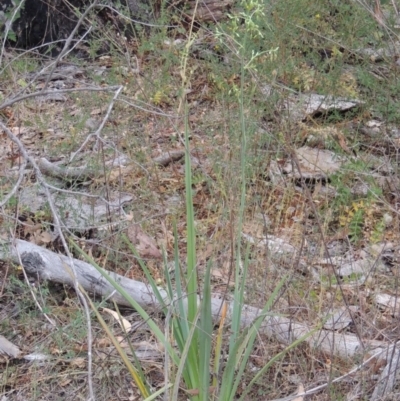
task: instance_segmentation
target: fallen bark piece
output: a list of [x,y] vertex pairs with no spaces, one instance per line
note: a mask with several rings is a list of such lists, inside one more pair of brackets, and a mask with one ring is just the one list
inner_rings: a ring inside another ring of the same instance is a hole
[[[305,340],[311,347],[316,348],[328,354],[350,359],[368,353],[369,357],[375,354],[377,359],[385,359],[384,351],[391,345],[383,341],[369,340],[363,340],[354,335],[322,329],[308,335],[314,328],[305,324],[301,324],[278,314],[274,316],[271,311],[265,318],[260,331],[284,344],[289,345],[304,336],[309,335]],[[31,243],[21,240],[15,240],[13,244],[0,252],[0,258],[5,259],[11,257],[14,261],[18,262],[20,256],[24,267],[27,273],[35,276],[42,280],[48,280],[73,286],[74,281],[69,258],[63,255],[57,254]],[[85,290],[103,296],[124,306],[131,306],[129,302],[115,290],[113,286],[92,265],[73,258],[75,272],[77,281]],[[144,308],[161,308],[152,290],[148,285],[105,270],[103,272],[114,280],[137,302]],[[244,305],[242,310],[241,323],[244,328],[252,325],[255,319],[261,315],[261,309],[252,306]],[[220,316],[220,312],[225,301],[217,295],[213,295],[211,302],[212,317],[217,320]],[[227,302],[227,319],[231,318],[233,310],[233,302]],[[161,288],[159,290],[162,298],[168,300],[168,293]]]
[[135,247],[138,253],[142,258],[146,258],[150,257],[151,258],[162,259],[162,253],[158,248],[155,240],[142,230],[141,226],[138,224],[131,223],[127,230],[127,235],[129,239]]
[[[45,158],[39,158],[38,165],[43,174],[68,181],[73,180],[83,181],[90,180],[104,176],[104,169],[92,168],[87,166],[75,167],[61,167],[49,161]],[[164,167],[183,158],[185,154],[185,150],[174,150],[165,152],[158,156],[153,158],[153,162],[157,165]],[[126,158],[121,163],[119,159],[106,162],[107,167],[116,168],[116,175],[119,176],[121,167],[130,171],[129,163]]]

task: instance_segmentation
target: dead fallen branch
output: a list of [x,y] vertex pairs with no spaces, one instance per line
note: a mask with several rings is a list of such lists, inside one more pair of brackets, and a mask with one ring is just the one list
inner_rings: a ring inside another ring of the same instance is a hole
[[20,357],[21,353],[20,349],[1,335],[0,336],[0,355],[4,355],[9,356],[15,358]]
[[46,175],[67,180],[85,180],[89,178],[93,178],[98,176],[103,172],[99,169],[96,169],[85,166],[79,167],[60,167],[44,158],[39,158],[38,165],[42,173]]
[[[62,167],[53,163],[42,157],[38,162],[38,165],[42,173],[45,175],[54,177],[69,181],[70,180],[76,180],[83,181],[88,179],[92,179],[100,177],[104,175],[105,171],[102,169],[85,166],[75,167]],[[178,161],[184,157],[185,153],[183,150],[176,150],[172,151],[167,151],[152,159],[154,163],[159,166],[165,167],[174,162]],[[107,167],[108,168],[112,167],[112,161],[106,163]]]
[[[7,100],[0,104],[0,110],[2,110],[24,100],[36,97],[48,95],[53,95],[55,92],[54,90],[46,90],[44,91],[39,91],[21,95]],[[86,87],[66,89],[60,89],[56,91],[56,93],[60,94],[78,92],[86,91],[95,92],[99,92],[114,91],[118,89],[118,86],[112,86],[108,87]]]
[[[69,265],[71,260],[66,256],[54,253],[41,247],[22,240],[17,240],[7,249],[3,248],[0,256],[3,260],[10,256],[12,260],[18,262],[20,256],[23,265],[27,273],[36,277],[41,280],[47,280],[70,285],[74,285],[74,278]],[[354,335],[321,329],[309,336],[306,340],[311,347],[316,348],[326,353],[348,359],[353,359],[357,356],[369,357],[376,355],[376,359],[387,360],[386,351],[390,344],[381,341],[367,340],[361,340]],[[113,288],[111,284],[91,265],[85,262],[74,259],[74,272],[79,283],[86,291],[100,295],[116,302],[121,305],[130,306],[129,302]],[[282,316],[274,316],[272,314],[265,317],[262,332],[286,345],[290,344],[309,333],[313,328]],[[159,308],[160,306],[151,288],[144,283],[129,279],[112,272],[104,271],[114,280],[137,302],[144,308],[149,309]],[[245,304],[242,315],[242,325],[247,328],[261,313],[260,309]],[[212,316],[217,319],[224,300],[217,296],[212,297]],[[233,304],[228,302],[228,317],[231,316]],[[160,289],[161,294],[166,300],[168,297],[166,291]]]

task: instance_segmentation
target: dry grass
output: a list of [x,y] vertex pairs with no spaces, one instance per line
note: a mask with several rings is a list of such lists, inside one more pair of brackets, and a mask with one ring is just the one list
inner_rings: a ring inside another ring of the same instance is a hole
[[[399,192],[371,182],[367,163],[361,163],[354,154],[370,154],[382,161],[384,155],[394,169],[398,169],[398,137],[394,136],[392,147],[380,144],[380,138],[363,136],[359,128],[377,116],[385,123],[396,122],[399,117],[395,111],[383,114],[384,100],[378,87],[370,88],[364,74],[355,81],[353,72],[345,79],[332,68],[332,74],[303,63],[309,53],[311,64],[319,50],[327,45],[320,35],[314,49],[309,49],[309,33],[289,45],[290,36],[282,34],[277,61],[264,60],[266,69],[274,71],[271,80],[278,83],[274,99],[264,99],[259,90],[267,78],[255,70],[247,75],[244,87],[240,88],[240,78],[234,62],[225,63],[217,53],[210,60],[191,53],[188,67],[191,86],[187,97],[192,151],[194,199],[198,252],[198,270],[202,273],[208,260],[212,260],[213,291],[229,294],[232,290],[231,275],[235,260],[234,244],[240,234],[238,226],[241,133],[237,92],[243,96],[248,137],[246,206],[243,232],[261,241],[271,235],[284,239],[300,251],[295,255],[278,255],[264,246],[251,245],[249,255],[249,276],[246,285],[247,302],[258,307],[262,306],[283,274],[289,272],[290,278],[284,293],[275,304],[274,311],[311,326],[342,306],[358,306],[352,322],[345,330],[368,340],[395,341],[398,328],[397,314],[376,304],[373,297],[379,291],[398,295],[398,261],[390,268],[382,268],[378,253],[366,280],[361,284],[343,277],[339,284],[331,266],[320,262],[330,244],[340,244],[357,259],[376,242],[399,242]],[[180,161],[161,168],[154,165],[152,159],[164,152],[183,148],[181,137],[184,126],[183,116],[178,116],[181,49],[162,48],[157,41],[155,51],[140,51],[136,42],[127,52],[137,51],[140,73],[129,71],[125,60],[115,55],[81,64],[82,73],[70,79],[68,85],[76,87],[92,84],[123,85],[124,89],[101,133],[103,142],[92,141],[75,157],[74,166],[88,163],[105,172],[105,176],[85,183],[71,181],[67,188],[105,196],[112,192],[133,194],[133,201],[124,209],[167,254],[168,261],[173,259],[173,221],[177,221],[179,248],[185,254],[185,188],[184,167]],[[52,400],[69,398],[84,399],[86,391],[86,334],[83,314],[73,290],[49,283],[31,282],[41,305],[57,324],[57,329],[52,328],[37,310],[18,267],[2,263],[0,267],[0,332],[27,352],[43,352],[52,355],[51,360],[31,362],[15,361],[1,362],[0,393],[13,400]],[[112,97],[109,93],[71,92],[60,102],[40,102],[36,99],[27,100],[1,112],[1,116],[32,155],[58,160],[75,152],[104,115]],[[248,399],[280,398],[296,392],[300,383],[311,389],[344,374],[358,361],[339,360],[334,354],[328,355],[302,344],[282,358],[256,386]],[[333,199],[316,184],[302,187],[294,180],[270,181],[271,162],[283,166],[295,149],[316,139],[316,147],[333,149],[348,162],[330,183],[338,193]],[[98,324],[94,323],[93,376],[97,399],[138,399],[138,392],[118,355]],[[287,86],[311,92],[323,89],[334,95],[355,94],[367,102],[362,109],[353,114],[316,117],[304,122],[291,122],[281,107],[288,99]],[[136,280],[144,280],[144,273],[121,239],[119,229],[99,234],[79,233],[81,247],[93,256],[99,265]],[[143,360],[142,364],[153,390],[163,385],[163,355],[145,324],[129,309],[121,314],[138,327],[127,338],[117,323],[108,320],[116,336],[136,347],[156,347],[156,359]],[[36,70],[40,60],[21,59],[7,68],[0,82],[4,99],[19,91],[27,78],[27,71]],[[243,379],[243,390],[254,372],[283,349],[281,344],[260,335]],[[21,227],[20,217],[24,212],[16,196],[2,211],[3,236],[11,230],[18,237],[33,240],[33,233]],[[1,192],[6,193],[14,181],[6,172],[20,163],[21,154],[2,136],[1,160]],[[344,399],[355,385],[349,378],[310,397],[315,400]],[[371,366],[354,381],[360,386],[359,399],[368,399],[375,384],[373,377],[381,372],[381,367]],[[129,158],[129,168],[117,171],[106,169],[106,162],[122,154]],[[165,282],[162,261],[147,259],[149,269],[161,285]],[[350,194],[349,190],[355,182],[371,183],[372,190],[364,197]],[[333,57],[320,67],[332,64],[351,66],[352,55],[344,49],[342,56],[348,63]],[[38,212],[29,216],[37,224],[49,227],[49,222]],[[376,69],[375,65],[363,59],[356,69]],[[392,85],[394,73],[373,85]],[[327,125],[341,131],[341,138],[324,130]],[[391,224],[381,226],[385,213],[392,216]],[[283,16],[275,18],[275,29],[281,29]],[[27,175],[23,185],[30,186],[35,177]],[[59,243],[49,243],[49,248],[62,251]],[[116,217],[109,217],[106,222],[111,225]],[[100,78],[95,73],[106,67]],[[298,45],[307,55],[299,55]],[[374,103],[371,93],[378,93]],[[361,209],[360,220],[354,217]],[[163,327],[163,317],[157,319]]]

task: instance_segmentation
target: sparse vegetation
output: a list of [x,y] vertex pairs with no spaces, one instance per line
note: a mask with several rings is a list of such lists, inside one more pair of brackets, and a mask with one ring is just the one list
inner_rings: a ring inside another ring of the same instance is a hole
[[[0,185],[2,260],[0,267],[0,352],[2,335],[34,360],[0,355],[0,395],[10,399],[88,398],[103,399],[235,400],[279,399],[290,396],[321,401],[330,399],[389,400],[398,398],[397,383],[383,389],[376,384],[389,378],[378,350],[390,348],[398,331],[398,270],[400,266],[399,179],[398,42],[394,2],[375,1],[375,8],[361,1],[299,0],[267,3],[261,0],[239,0],[210,22],[189,18],[187,13],[201,4],[157,3],[152,11],[158,18],[151,26],[122,22],[129,12],[127,7],[104,8],[101,19],[90,13],[92,31],[57,65],[50,64],[55,58],[9,47],[2,49],[0,69]],[[40,271],[31,277],[25,274],[27,257],[11,252],[17,238],[53,251],[58,264],[62,253],[72,258],[62,262],[71,281],[42,281]],[[84,260],[102,274],[85,287],[69,264],[73,257]],[[125,278],[147,283],[142,298],[153,295],[153,307],[124,288]],[[99,294],[97,289],[107,282],[116,292]],[[6,39],[13,40],[16,32],[8,30]],[[105,270],[120,274],[110,278]],[[48,186],[41,180],[35,162]]]

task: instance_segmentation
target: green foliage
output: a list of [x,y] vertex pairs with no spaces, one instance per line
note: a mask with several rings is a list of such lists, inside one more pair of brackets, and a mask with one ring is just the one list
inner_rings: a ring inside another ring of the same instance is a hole
[[245,63],[244,66],[245,69],[250,69],[255,67],[256,61],[265,60],[265,56],[270,58],[274,58],[278,48],[276,47],[264,49],[266,37],[265,31],[270,29],[265,12],[265,5],[262,1],[254,0],[241,0],[239,4],[239,10],[233,14],[229,15],[229,22],[216,28],[216,36],[220,39],[221,45],[226,45],[226,38],[233,42],[234,50],[239,57],[240,61]]
[[[186,121],[185,132],[185,143],[186,149],[185,168],[187,244],[186,255],[187,270],[184,276],[181,272],[177,230],[174,228],[175,240],[174,258],[175,264],[174,278],[169,271],[165,259],[165,268],[166,290],[159,288],[146,265],[140,258],[132,244],[124,237],[134,255],[136,256],[165,315],[165,326],[164,333],[143,308],[89,257],[74,244],[75,249],[85,256],[103,276],[125,298],[147,323],[153,334],[165,348],[172,365],[170,371],[173,375],[171,383],[165,383],[164,392],[171,388],[170,399],[177,400],[182,376],[184,381],[189,398],[195,401],[208,401],[212,390],[217,400],[236,400],[237,389],[243,380],[244,373],[262,324],[269,313],[288,277],[284,276],[278,283],[256,319],[247,327],[242,326],[242,317],[247,276],[249,263],[249,246],[242,258],[240,236],[237,245],[237,260],[235,272],[235,290],[233,296],[231,315],[232,322],[229,331],[229,349],[226,357],[222,351],[222,340],[226,331],[225,322],[228,307],[222,304],[219,330],[214,344],[210,271],[211,262],[207,267],[202,281],[197,271],[195,221],[192,197],[192,176],[190,162],[189,129]],[[245,208],[246,176],[246,127],[243,123],[242,142],[241,171],[242,191],[238,232],[240,232]],[[272,364],[311,335],[311,331],[274,356],[255,376],[242,394],[241,400]],[[115,340],[113,341],[124,362],[141,391],[143,398],[147,396],[148,387],[142,374],[130,362]],[[91,306],[110,338],[114,337],[101,318],[94,305]],[[226,364],[220,363],[226,358]],[[242,123],[245,115],[241,114]]]
[[350,237],[353,242],[357,242],[362,238],[363,232],[364,222],[364,218],[365,210],[357,205],[358,204],[354,204],[353,206],[353,210],[349,213],[349,220],[348,225],[349,233]]
[[384,218],[381,218],[381,219],[377,221],[371,234],[371,242],[373,243],[377,243],[382,241],[384,237],[384,233],[386,226],[385,221],[384,223]]
[[[346,230],[352,241],[355,243],[363,239],[370,239],[365,237],[366,228],[371,229],[373,234],[371,240],[377,241],[377,238],[382,238],[383,223],[381,219],[376,219],[374,210],[376,209],[382,195],[382,191],[378,185],[374,182],[374,178],[365,173],[369,170],[369,166],[361,160],[352,160],[343,167],[340,172],[331,177],[331,185],[336,189],[336,196],[333,202],[328,206],[332,213],[333,221],[334,225]],[[364,184],[368,189],[365,196],[362,197],[354,195],[351,188],[357,180],[357,177],[362,177]]]

